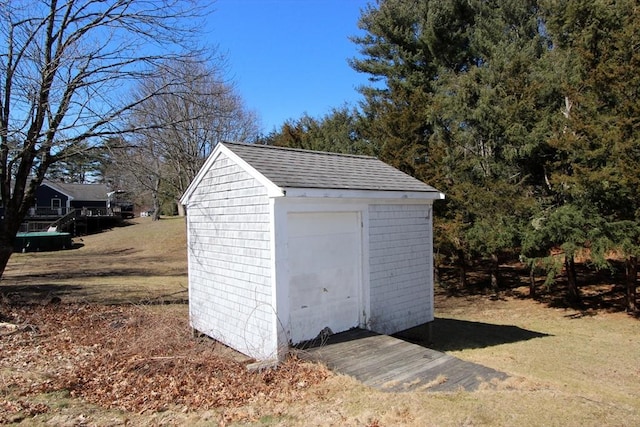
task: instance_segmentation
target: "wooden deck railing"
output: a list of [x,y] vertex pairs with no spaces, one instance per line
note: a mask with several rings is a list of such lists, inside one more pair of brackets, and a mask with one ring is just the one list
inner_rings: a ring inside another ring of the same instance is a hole
[[38,207],[36,208],[31,208],[29,211],[28,216],[32,218],[45,217],[66,216],[69,212],[75,210],[72,208],[63,207],[57,208],[50,208]]
[[76,215],[76,210],[74,209],[70,209],[68,213],[65,215],[57,219],[57,220],[50,224],[49,228],[63,229],[63,228],[75,219]]

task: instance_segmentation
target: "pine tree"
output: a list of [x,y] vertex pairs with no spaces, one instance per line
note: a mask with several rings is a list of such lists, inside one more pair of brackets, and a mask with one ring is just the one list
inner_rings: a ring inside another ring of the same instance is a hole
[[361,20],[361,26],[369,35],[355,39],[366,58],[352,61],[356,70],[371,74],[378,85],[362,89],[366,100],[363,107],[369,130],[368,138],[373,141],[380,157],[416,177],[436,186],[447,194],[447,200],[437,207],[435,241],[442,254],[446,253],[458,261],[461,285],[465,284],[466,259],[470,253],[492,258],[492,285],[499,287],[498,268],[501,254],[512,250],[518,241],[521,218],[526,215],[528,176],[521,171],[537,145],[534,128],[538,122],[537,93],[533,89],[532,67],[544,51],[545,40],[539,33],[536,2],[495,2],[450,0],[420,2],[382,1],[377,9],[369,7]]
[[[621,251],[627,258],[627,309],[636,311],[636,295],[637,257],[640,252],[640,198],[636,195],[640,178],[637,173],[640,162],[638,146],[640,108],[636,101],[640,86],[640,78],[637,73],[640,57],[636,41],[640,39],[640,11],[633,0],[620,2],[568,0],[563,2],[549,2],[546,8],[547,23],[554,49],[546,58],[555,65],[555,79],[564,96],[564,107],[549,142],[555,156],[546,166],[552,171],[549,181],[553,196],[553,203],[548,209],[551,213],[548,218],[562,219],[565,232],[558,235],[557,244],[570,249],[565,255],[570,286],[576,279],[571,277],[572,256],[575,250],[588,249],[595,264],[601,267],[607,266],[606,255],[613,250]],[[585,237],[577,241],[569,230],[580,228],[581,223]],[[560,211],[576,212],[580,215],[566,216],[554,214]]]

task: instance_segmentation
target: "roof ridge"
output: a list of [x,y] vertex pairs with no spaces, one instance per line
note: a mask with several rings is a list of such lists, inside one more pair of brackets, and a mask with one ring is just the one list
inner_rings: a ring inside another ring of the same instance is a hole
[[324,151],[320,151],[297,148],[285,147],[264,144],[233,142],[226,141],[222,144],[227,145],[245,146],[277,150],[298,152],[314,154],[333,156],[338,156],[345,157],[366,159],[375,160],[379,160],[377,157],[373,156],[354,154],[343,153]]
[[109,185],[106,183],[95,183],[97,182],[91,183],[80,183],[72,182],[56,181],[45,179],[42,182],[42,184],[63,185],[72,185],[83,186],[104,185]]

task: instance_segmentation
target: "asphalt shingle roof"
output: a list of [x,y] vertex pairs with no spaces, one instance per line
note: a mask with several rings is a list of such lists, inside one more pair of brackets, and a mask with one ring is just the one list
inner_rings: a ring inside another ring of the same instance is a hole
[[313,188],[390,191],[439,192],[436,189],[394,168],[374,157],[357,155],[351,155],[277,147],[264,145],[233,143],[224,143],[224,145],[280,188]]
[[104,184],[78,184],[55,182],[45,181],[42,183],[50,186],[50,187],[55,188],[64,193],[74,198],[74,200],[91,201],[106,201],[109,190],[108,186]]

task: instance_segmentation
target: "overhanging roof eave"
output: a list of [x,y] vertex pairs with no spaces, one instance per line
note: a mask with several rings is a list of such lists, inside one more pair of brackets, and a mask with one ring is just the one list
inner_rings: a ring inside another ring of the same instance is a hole
[[286,197],[332,198],[380,199],[395,200],[411,199],[414,200],[440,200],[445,198],[444,193],[437,190],[429,191],[401,190],[362,189],[336,188],[289,187],[288,187],[284,186],[280,187]]

